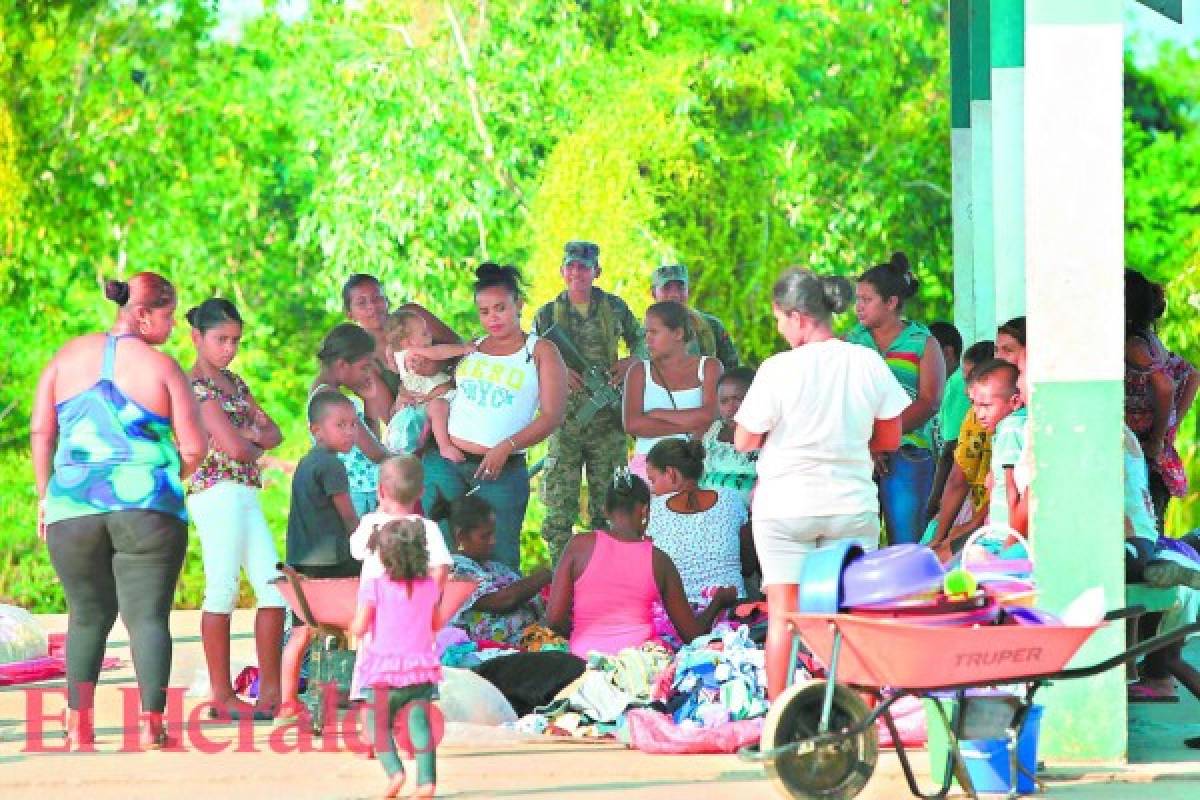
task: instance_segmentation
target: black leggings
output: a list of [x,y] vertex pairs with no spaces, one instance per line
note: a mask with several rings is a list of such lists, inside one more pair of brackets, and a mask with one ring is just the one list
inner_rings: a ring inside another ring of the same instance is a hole
[[77,710],[91,708],[91,689],[81,694],[81,686],[96,686],[107,639],[119,611],[128,631],[143,711],[163,712],[172,656],[169,615],[187,544],[187,526],[182,520],[161,512],[132,510],[80,517],[49,524],[47,538],[51,561],[62,583],[68,606],[67,659],[68,707]]

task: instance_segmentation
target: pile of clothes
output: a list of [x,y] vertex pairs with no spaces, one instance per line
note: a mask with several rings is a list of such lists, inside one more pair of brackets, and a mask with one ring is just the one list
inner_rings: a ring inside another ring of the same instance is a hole
[[582,675],[560,691],[554,700],[521,717],[512,727],[526,734],[555,734],[581,738],[618,739],[650,752],[728,752],[757,739],[767,709],[763,652],[750,640],[748,626],[721,626],[715,634],[698,639],[674,654],[657,642],[625,650],[616,656],[591,655]]
[[668,669],[659,678],[655,698],[663,704],[676,724],[715,728],[732,720],[742,720],[762,716],[766,713],[764,653],[749,640],[749,628],[742,626],[699,638],[681,649]]
[[592,654],[580,676],[560,691],[553,701],[522,717],[513,727],[524,733],[545,733],[583,738],[614,738],[620,730],[624,714],[628,709],[648,706],[659,677],[671,665],[671,652],[660,644],[652,642],[641,647],[627,649],[615,656]]

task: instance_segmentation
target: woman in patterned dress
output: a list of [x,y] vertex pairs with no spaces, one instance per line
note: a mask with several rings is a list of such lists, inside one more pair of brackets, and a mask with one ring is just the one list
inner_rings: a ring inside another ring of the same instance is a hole
[[[242,378],[227,368],[237,353],[243,332],[243,322],[235,306],[223,298],[209,298],[187,313],[197,357],[188,375],[211,443],[208,455],[190,479],[187,502],[201,542],[205,584],[201,630],[215,712],[233,719],[248,713],[260,719],[270,718],[279,702],[281,645],[285,602],[272,581],[277,577],[278,553],[260,504],[261,472],[257,462],[264,452],[279,445],[283,439],[277,424],[259,407]],[[239,701],[232,686],[229,657],[231,615],[238,598],[240,572],[244,567],[257,599],[255,635],[259,669],[259,695],[254,709]]]

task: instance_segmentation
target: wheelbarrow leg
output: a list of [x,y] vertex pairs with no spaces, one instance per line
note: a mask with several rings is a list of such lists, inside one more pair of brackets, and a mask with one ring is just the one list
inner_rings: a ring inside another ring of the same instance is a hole
[[788,670],[786,675],[785,688],[791,687],[795,681],[795,666],[799,653],[800,644],[801,644],[799,635],[793,632],[788,663]]
[[974,800],[979,800],[959,748],[959,740],[962,732],[965,692],[959,689],[954,696],[954,707],[951,718],[947,718],[940,702],[935,697],[932,703],[947,733],[948,739],[947,763],[944,772],[942,792],[932,797],[944,797],[949,791],[952,779],[957,779],[963,790]]
[[818,734],[825,734],[829,732],[830,719],[836,686],[839,659],[842,642],[842,632],[835,626],[831,655],[818,730]]
[[949,789],[949,779],[947,778],[940,791],[932,795],[923,793],[919,787],[911,764],[892,715],[890,709],[881,715],[889,732],[911,794],[924,800],[938,800],[945,797]]
[[[915,773],[890,710],[890,709],[880,714],[889,731],[909,789],[912,795],[923,800],[941,800],[947,796],[950,790],[954,776],[952,769],[954,756],[948,752],[946,768],[943,772],[943,781],[938,790],[932,793],[923,792],[919,787]],[[951,723],[946,720],[943,713],[942,719],[949,732]],[[933,701],[938,707],[939,713],[942,713],[937,701]]]

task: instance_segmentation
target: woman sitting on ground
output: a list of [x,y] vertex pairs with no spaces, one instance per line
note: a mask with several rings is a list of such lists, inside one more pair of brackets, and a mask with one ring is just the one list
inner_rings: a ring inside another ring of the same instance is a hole
[[[466,495],[445,509],[455,544],[452,577],[456,579],[470,579],[477,582],[477,588],[453,623],[466,632],[473,641],[488,640],[514,645],[519,644],[523,632],[529,625],[540,622],[545,614],[545,605],[538,593],[551,582],[552,572],[542,567],[524,578],[509,566],[492,558],[495,544],[496,524],[495,514],[487,502],[475,495]],[[436,517],[442,517],[439,507],[430,512]]]
[[682,640],[688,642],[710,631],[718,613],[736,602],[737,592],[730,587],[719,589],[698,619],[687,601],[680,576],[670,558],[645,537],[651,495],[644,481],[623,468],[615,476],[607,494],[606,511],[612,531],[573,535],[558,565],[551,590],[547,626],[570,639],[570,652],[585,659],[591,651],[615,655],[625,648],[638,647],[654,638],[653,604],[660,599]]
[[705,591],[714,587],[731,586],[740,598],[746,594],[744,575],[756,567],[746,505],[739,491],[728,489],[700,489],[697,484],[704,470],[704,447],[695,440],[666,439],[656,444],[647,455],[647,469],[650,488],[654,496],[651,501],[647,536],[670,557],[680,575],[689,603],[702,603]]

